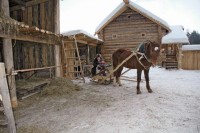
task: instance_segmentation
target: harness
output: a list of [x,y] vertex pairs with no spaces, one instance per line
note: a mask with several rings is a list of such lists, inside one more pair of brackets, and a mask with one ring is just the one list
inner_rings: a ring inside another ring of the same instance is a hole
[[[140,52],[136,52],[137,54],[136,53],[136,58],[140,64],[141,65],[145,68],[144,69],[148,70],[149,69],[151,65],[147,66],[144,65],[141,61],[142,59],[146,59],[148,62],[149,63],[151,64],[151,60],[147,58],[145,54]],[[139,59],[137,55],[138,54],[142,56],[140,57]]]
[[[151,64],[153,63],[151,63],[151,59],[149,59],[145,54],[145,50],[144,43],[145,42],[141,43],[138,47],[136,52],[135,51],[131,51],[136,53],[136,56],[136,57],[138,61],[140,64],[141,65],[145,68],[144,69],[148,70],[149,69],[151,65],[150,66],[146,66],[140,61],[143,59],[144,59]],[[139,59],[137,55],[137,54],[141,55]]]

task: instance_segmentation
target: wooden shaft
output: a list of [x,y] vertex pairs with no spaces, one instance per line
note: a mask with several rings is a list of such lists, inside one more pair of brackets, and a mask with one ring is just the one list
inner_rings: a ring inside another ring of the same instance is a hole
[[127,70],[120,75],[122,75],[126,73],[132,69],[129,69]]
[[106,76],[102,81],[103,82],[112,75],[115,71],[119,69],[119,67],[120,67],[133,56],[137,54],[134,52],[133,51],[131,55],[130,55],[124,60],[113,70],[109,73],[110,74]]

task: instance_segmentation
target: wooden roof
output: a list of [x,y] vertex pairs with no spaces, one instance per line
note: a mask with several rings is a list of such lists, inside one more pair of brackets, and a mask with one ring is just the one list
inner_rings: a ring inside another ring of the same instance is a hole
[[169,25],[165,21],[148,11],[142,7],[128,0],[124,0],[124,2],[123,2],[117,7],[102,21],[96,29],[95,32],[95,34],[97,34],[103,29],[111,22],[117,17],[121,14],[126,10],[129,8],[130,8],[135,11],[147,18],[161,26],[166,29],[170,31],[171,31]]
[[166,35],[162,37],[161,44],[180,44],[178,43],[182,44],[184,43],[189,44],[189,41],[187,36],[185,32],[184,33],[184,29],[181,25],[178,25],[174,26],[169,27],[171,28],[171,32],[170,32]]
[[71,39],[69,38],[75,37],[79,43],[84,44],[93,45],[93,46],[98,44],[102,44],[104,42],[100,39],[99,39],[96,37],[83,30],[73,30],[71,31],[70,31],[62,33],[62,35],[63,35],[65,39],[63,40]]

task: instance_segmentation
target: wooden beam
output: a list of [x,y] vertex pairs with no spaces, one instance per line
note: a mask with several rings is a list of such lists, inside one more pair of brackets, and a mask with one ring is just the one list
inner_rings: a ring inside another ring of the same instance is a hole
[[79,40],[77,40],[77,43],[86,44],[88,44],[87,41]]
[[[55,0],[51,1],[55,3],[52,4],[54,4],[54,8],[52,9],[54,9],[53,13],[54,25],[54,31],[56,34],[60,34],[60,10],[59,12],[60,6],[60,0]],[[57,66],[61,66],[61,54],[60,49],[61,49],[60,47],[62,46],[55,46],[54,51],[54,55],[55,65]],[[55,76],[57,77],[61,77],[62,74],[61,73],[62,69],[61,71],[61,67],[57,67],[55,70]]]
[[35,37],[31,35],[20,35],[8,34],[0,32],[0,37],[4,38],[8,38],[13,39],[25,41],[33,42],[45,44],[60,45],[62,44],[58,41],[56,41],[56,38],[52,37],[53,38],[49,37],[45,38],[40,38],[39,34],[37,37]]
[[[5,38],[3,38],[3,48],[4,60],[6,68],[6,72],[9,74],[7,81],[8,79],[8,85],[9,85],[11,100],[13,109],[14,108],[16,108],[18,106],[16,93],[16,89],[15,76],[11,75],[11,74],[14,68],[13,55],[13,50],[12,43],[11,39]],[[9,11],[9,1],[7,0],[2,0],[0,5],[1,5],[0,9],[3,11],[4,15],[9,17],[10,12]]]
[[0,63],[0,86],[1,84],[0,91],[0,95],[2,96],[2,100],[4,109],[4,112],[6,116],[8,123],[8,125],[9,133],[16,133],[15,121],[14,119],[13,112],[12,110],[10,97],[9,92],[8,86],[6,78],[5,70],[5,66],[4,63]]
[[26,3],[20,0],[13,0],[13,1],[21,6],[25,6],[26,4]]
[[45,67],[37,68],[25,69],[19,70],[15,70],[14,73],[24,72],[35,71],[47,69],[53,69],[51,68],[62,67],[60,66],[48,66],[50,67]]
[[[33,1],[29,1],[25,3],[25,7],[27,7],[39,4],[43,3],[49,0],[31,0]],[[17,5],[19,6],[14,6],[10,8],[10,11],[13,11],[21,9],[21,6]]]

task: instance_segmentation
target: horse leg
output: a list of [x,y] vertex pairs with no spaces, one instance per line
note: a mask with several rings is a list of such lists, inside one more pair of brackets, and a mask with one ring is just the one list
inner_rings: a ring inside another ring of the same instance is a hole
[[123,70],[123,67],[121,67],[118,69],[118,73],[117,76],[118,74],[117,81],[120,87],[121,86],[122,86],[120,78],[122,70]]
[[141,94],[140,87],[141,76],[142,70],[137,69],[137,94]]
[[115,75],[114,74],[113,86],[116,86],[117,84],[116,79],[117,79]]
[[149,93],[152,93],[153,92],[151,88],[150,89],[149,80],[149,68],[148,70],[144,70],[144,72],[146,83],[146,87]]

